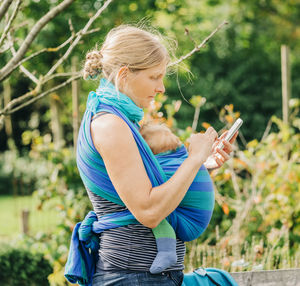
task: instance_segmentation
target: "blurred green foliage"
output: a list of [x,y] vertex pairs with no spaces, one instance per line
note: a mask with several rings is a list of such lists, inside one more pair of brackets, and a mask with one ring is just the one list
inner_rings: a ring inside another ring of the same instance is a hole
[[52,274],[52,268],[49,262],[42,253],[38,252],[31,252],[24,248],[18,248],[4,247],[2,246],[0,253],[0,280],[2,285],[13,286],[25,286],[29,285],[28,283],[33,286],[45,286],[50,285],[48,279],[48,275]]
[[20,153],[16,150],[8,150],[0,154],[0,195],[28,195],[32,194],[35,190],[39,188],[39,184],[44,180],[48,180],[48,171],[49,163],[45,160],[39,160],[33,159],[26,155],[20,156]]

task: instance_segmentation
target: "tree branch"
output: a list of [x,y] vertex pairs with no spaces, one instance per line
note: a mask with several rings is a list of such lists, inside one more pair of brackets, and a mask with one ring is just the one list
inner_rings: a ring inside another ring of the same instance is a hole
[[[73,35],[68,38],[65,42],[58,46],[53,48],[45,48],[38,51],[25,58],[24,58],[16,64],[13,68],[13,70],[14,70],[20,66],[20,65],[29,60],[45,52],[56,52],[60,50],[60,49],[64,47],[74,39],[82,30],[80,30],[80,31],[75,34],[77,35]],[[92,29],[86,32],[84,35],[87,35],[96,32],[100,30],[100,28],[94,28],[96,29]]]
[[[39,80],[31,73],[27,70],[24,66],[20,65],[20,70],[30,79],[36,84],[39,84]],[[11,44],[10,47],[11,45],[10,49],[13,56],[15,56],[16,52],[14,48],[12,39],[9,31],[7,35],[8,40]]]
[[72,44],[71,44],[66,52],[57,62],[48,72],[45,77],[46,77],[52,74],[57,68],[69,55],[72,51],[73,49],[78,43],[83,35],[87,32],[89,28],[92,24],[102,13],[113,0],[107,0],[103,5],[94,15],[87,23],[80,33],[79,32],[76,38]]
[[10,49],[12,45],[11,43],[8,43],[7,45],[6,43],[2,49],[0,49],[0,54],[4,53]]
[[198,52],[212,37],[216,33],[226,24],[229,22],[225,21],[219,25],[211,34],[202,41],[202,43],[197,46],[191,51],[187,54],[181,57],[176,61],[169,64],[169,67],[176,65],[177,65],[181,62],[185,60],[195,53],[196,52]]
[[61,73],[57,73],[50,76],[43,80],[42,83],[43,84],[53,79],[53,78],[62,77],[76,76],[77,75],[82,74],[81,71],[79,72],[77,72],[73,73],[75,72]]
[[0,46],[1,46],[10,28],[12,23],[16,16],[19,8],[20,6],[21,0],[18,0],[14,10],[9,20],[8,21],[7,25],[5,27],[0,39]]
[[19,49],[16,54],[0,71],[0,82],[2,81],[10,75],[13,70],[13,68],[23,57],[33,41],[44,26],[58,14],[70,5],[75,0],[65,0],[57,6],[55,7],[51,10],[38,21],[31,30],[32,31],[28,34],[23,43]]
[[[45,77],[41,77],[37,84],[36,88],[25,94],[13,100],[3,108],[0,112],[0,130],[3,123],[3,119],[5,115],[9,115],[29,105],[52,92],[57,90],[71,82],[78,79],[82,76],[81,72],[77,72],[75,75],[64,82],[51,89],[39,94],[42,86],[44,83],[56,77],[63,76],[67,76],[74,75],[74,73],[64,73],[56,74],[52,75],[48,72]],[[43,49],[17,63],[14,67],[15,69],[19,66],[25,61],[30,59],[34,56],[46,51],[50,52],[54,52],[60,49],[69,43],[75,38],[76,38],[67,51],[64,55],[63,60],[59,59],[59,64],[69,55],[71,51],[78,43],[82,36],[88,34],[93,33],[99,30],[99,28],[95,29],[88,30],[92,24],[100,15],[104,10],[113,0],[107,0],[104,4],[88,22],[83,29],[74,35],[73,35],[65,42],[61,45],[56,48],[51,48]],[[58,67],[57,63],[55,66]]]
[[[81,72],[78,72],[74,75],[74,73],[64,73],[56,74],[52,75],[56,69],[70,54],[72,50],[78,43],[84,34],[85,35],[94,32],[99,29],[88,30],[91,25],[100,15],[103,11],[113,0],[107,0],[94,16],[92,17],[81,31],[77,32],[75,36],[72,35],[70,38],[61,45],[56,48],[51,48],[43,49],[28,57],[24,59],[17,64],[16,63],[14,69],[23,63],[23,62],[32,58],[43,52],[56,51],[63,47],[69,43],[75,38],[74,42],[70,46],[64,55],[58,61],[49,71],[45,76],[40,78],[37,85],[35,89],[13,100],[3,108],[0,112],[0,130],[1,128],[2,121],[5,115],[9,115],[29,105],[52,92],[57,90],[71,82],[80,78],[81,76]],[[73,75],[71,78],[47,91],[40,94],[41,86],[48,81],[56,77],[68,76]],[[201,44],[197,46],[189,53],[182,57],[177,61],[170,65],[175,65],[186,59],[205,45],[208,41],[223,25],[228,23],[225,21],[215,29]]]
[[0,111],[0,116],[5,115],[11,114],[7,112],[11,110],[12,110],[13,107],[17,105],[17,104],[21,102],[21,103],[29,98],[33,97],[31,96],[36,96],[39,92],[40,91],[40,87],[38,84],[34,89],[19,97],[12,100],[6,105],[4,109]]
[[70,78],[64,82],[42,93],[27,101],[13,109],[7,112],[3,113],[1,110],[0,115],[1,116],[2,114],[9,115],[23,108],[24,107],[29,105],[33,103],[43,97],[63,87],[73,81],[79,79],[82,75],[83,74],[79,73],[75,76]]
[[0,22],[2,18],[4,14],[5,14],[13,0],[7,0],[3,2],[0,8]]

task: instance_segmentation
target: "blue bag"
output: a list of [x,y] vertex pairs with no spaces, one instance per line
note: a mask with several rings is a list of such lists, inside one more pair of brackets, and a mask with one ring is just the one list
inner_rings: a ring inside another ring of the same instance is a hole
[[231,277],[229,273],[223,270],[214,268],[199,268],[190,273],[188,273],[184,275],[184,279],[182,285],[183,286],[238,286],[238,285],[235,280]]

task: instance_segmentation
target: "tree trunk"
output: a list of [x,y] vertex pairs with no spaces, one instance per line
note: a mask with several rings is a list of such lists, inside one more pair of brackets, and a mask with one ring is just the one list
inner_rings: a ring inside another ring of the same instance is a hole
[[[72,81],[72,107],[73,127],[73,141],[74,151],[76,155],[77,141],[79,129],[79,101],[78,97],[79,89],[78,82],[79,81],[76,80]],[[76,73],[76,67],[78,63],[78,61],[77,57],[74,56],[72,59],[72,72]]]
[[289,53],[289,49],[286,45],[282,45],[281,48],[281,64],[282,84],[282,107],[283,119],[284,123],[288,124],[289,110],[289,100],[291,97],[291,75],[290,70]]
[[23,209],[22,212],[21,217],[22,233],[24,234],[28,234],[29,232],[29,214],[30,214],[29,210],[25,209]]
[[[5,130],[7,137],[8,141],[8,145],[9,149],[15,149],[15,144],[13,136],[13,129],[11,117],[10,115],[6,115],[4,119]],[[4,92],[3,90],[4,95],[4,106],[6,106],[11,100],[11,87],[8,79],[3,82],[3,83]]]
[[63,128],[60,119],[60,100],[57,94],[51,94],[50,99],[51,119],[51,127],[53,136],[53,140],[55,148],[55,149],[59,149],[64,146],[63,132]]

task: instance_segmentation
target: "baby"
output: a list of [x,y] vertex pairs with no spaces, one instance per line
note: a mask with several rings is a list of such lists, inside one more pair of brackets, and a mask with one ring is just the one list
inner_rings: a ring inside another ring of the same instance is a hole
[[[188,156],[188,151],[177,136],[173,134],[167,126],[157,124],[147,123],[141,127],[140,132],[152,151],[161,167],[166,175],[167,179],[171,178],[172,176]],[[211,218],[214,206],[214,193],[213,184],[208,171],[203,163],[194,180],[181,203],[175,212],[182,207],[185,208],[193,208],[193,214],[190,219],[195,219],[195,221],[190,224],[189,229],[194,229],[195,234],[193,238],[184,235],[185,231],[181,232],[183,236],[179,238],[185,241],[190,241],[200,236],[201,234],[207,227]],[[174,229],[180,228],[182,226],[177,226],[173,225]],[[170,215],[172,221],[172,212]]]
[[164,152],[169,151],[174,151],[179,147],[183,144],[182,143],[178,137],[174,134],[171,131],[167,126],[158,124],[146,123],[141,127],[140,132],[142,136],[148,144],[154,155]]
[[[176,237],[184,241],[190,241],[198,238],[207,227],[212,215],[214,204],[214,191],[212,181],[206,167],[202,165],[184,197],[178,207],[168,216],[167,221],[159,230],[152,229],[156,242],[158,251],[155,259],[150,269],[150,273],[158,273],[177,262],[176,247]],[[140,133],[150,148],[165,175],[167,180],[170,179],[187,157],[188,151],[177,136],[173,134],[168,126],[148,123],[143,125],[140,129]]]

